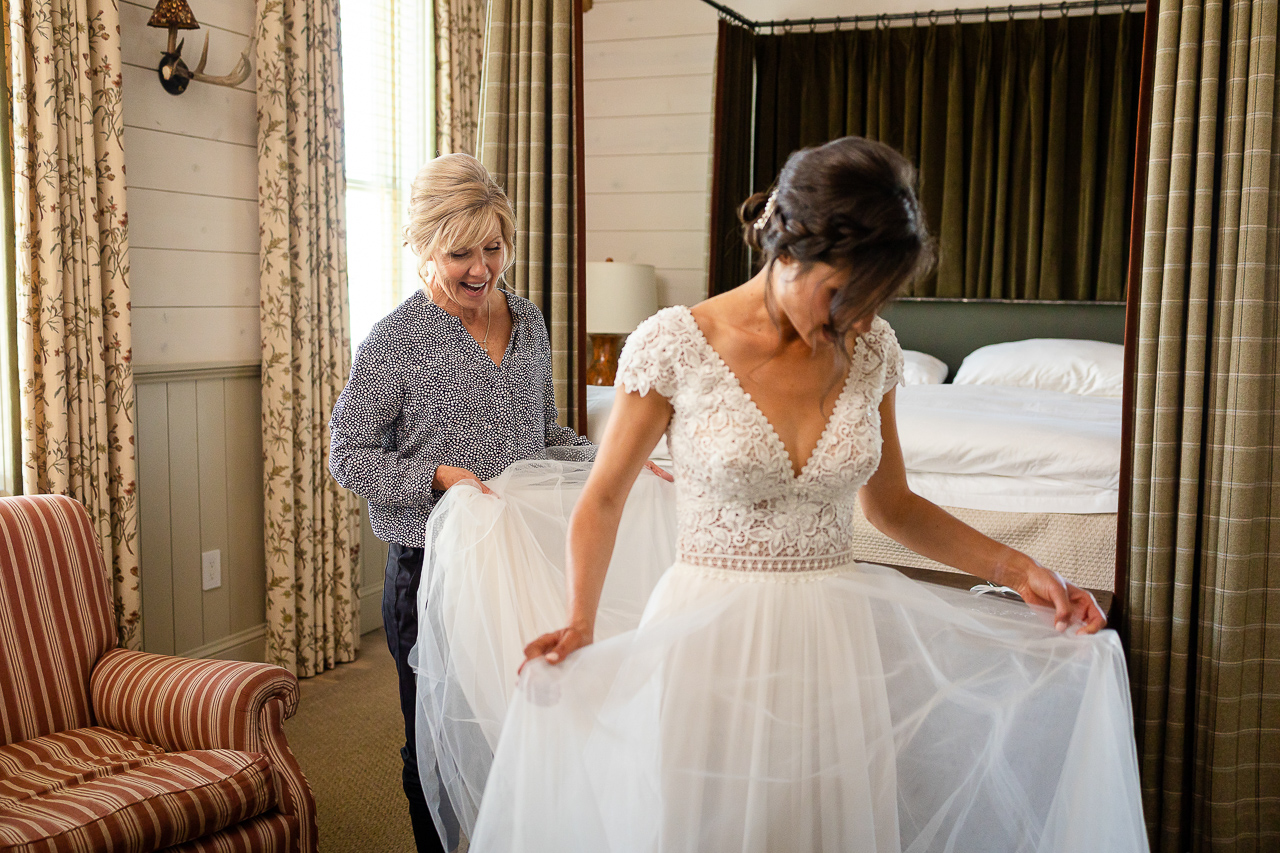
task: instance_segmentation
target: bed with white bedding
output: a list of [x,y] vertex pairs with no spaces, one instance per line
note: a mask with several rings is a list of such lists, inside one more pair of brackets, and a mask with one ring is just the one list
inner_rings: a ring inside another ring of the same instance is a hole
[[[1088,396],[1029,388],[962,384],[906,385],[896,389],[896,414],[909,485],[915,491],[986,534],[1030,554],[1075,583],[1094,590],[1110,590],[1113,584],[1118,491],[1121,407],[1119,398]],[[899,546],[858,517],[854,550],[859,558],[871,562],[938,570],[950,569]]]
[[[1093,590],[1108,591],[1113,588],[1120,460],[1122,348],[1111,343],[1038,339],[980,347],[964,360],[952,384],[942,384],[949,369],[938,359],[908,350],[904,384],[896,392],[896,419],[910,487],[989,536],[1030,554],[1074,583]],[[900,567],[954,571],[896,544],[859,517],[855,519],[855,554],[861,560]],[[598,440],[613,402],[613,388],[588,387],[588,435]],[[655,461],[669,460],[664,438],[654,452]]]

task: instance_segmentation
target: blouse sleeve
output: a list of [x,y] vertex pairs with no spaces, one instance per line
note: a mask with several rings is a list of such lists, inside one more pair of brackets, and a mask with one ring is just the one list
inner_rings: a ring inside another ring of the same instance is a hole
[[436,469],[444,460],[402,455],[388,445],[403,410],[404,388],[399,380],[403,373],[370,336],[357,350],[348,382],[335,405],[330,421],[330,472],[341,486],[377,504],[392,506],[430,505],[432,498],[432,482]]
[[625,392],[634,392],[644,396],[652,390],[669,399],[675,395],[677,388],[677,362],[688,341],[682,346],[680,331],[681,312],[687,312],[686,308],[675,307],[662,310],[642,323],[628,338],[619,359],[619,364],[614,383]]

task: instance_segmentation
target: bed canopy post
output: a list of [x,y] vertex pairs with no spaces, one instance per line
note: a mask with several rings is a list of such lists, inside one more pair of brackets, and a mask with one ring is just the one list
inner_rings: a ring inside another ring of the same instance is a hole
[[[1124,345],[1125,357],[1121,433],[1121,463],[1118,500],[1116,565],[1114,595],[1107,617],[1112,625],[1122,626],[1121,614],[1126,606],[1131,533],[1130,512],[1136,390],[1138,302],[1143,259],[1143,236],[1151,111],[1152,79],[1154,68],[1158,6],[1148,0],[1143,28],[1142,65],[1138,98],[1138,124],[1135,145],[1135,161],[1129,237]],[[1127,647],[1127,639],[1122,630],[1121,637]]]

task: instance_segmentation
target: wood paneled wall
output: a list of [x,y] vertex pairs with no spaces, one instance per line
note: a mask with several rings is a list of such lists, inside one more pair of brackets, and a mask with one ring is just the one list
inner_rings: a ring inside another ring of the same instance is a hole
[[693,304],[706,297],[707,233],[712,102],[717,18],[714,9],[696,0],[598,0],[584,18],[584,122],[586,185],[587,259],[654,264],[657,269],[660,305]]
[[[155,652],[262,660],[265,629],[265,563],[263,542],[257,189],[256,100],[252,78],[235,89],[193,82],[181,96],[168,95],[154,72],[168,33],[145,26],[155,2],[121,0],[126,172],[129,205],[133,351],[137,383],[137,429],[144,648]],[[205,33],[211,37],[207,73],[228,74],[247,45],[254,18],[254,0],[202,0],[192,5],[202,29],[185,33],[184,57],[190,66],[198,61]],[[366,631],[380,625],[379,602],[385,547],[367,530],[363,540],[362,626]],[[201,553],[220,549],[223,586],[202,591]]]
[[[154,3],[123,0],[120,4],[124,86],[125,153],[129,208],[133,347],[135,365],[259,362],[256,101],[251,79],[236,89],[194,83],[179,97],[162,90],[155,71],[168,32],[145,26]],[[189,65],[197,63],[205,32],[210,38],[208,73],[228,74],[247,44],[255,10],[252,0],[205,0],[194,8],[202,29],[179,34],[187,38],[183,54]]]
[[[254,366],[219,369],[138,368],[136,391],[136,417],[139,454],[141,546],[144,649],[158,653],[262,660],[265,614],[265,580],[259,369]],[[220,550],[222,586],[211,590],[201,590],[201,553]]]

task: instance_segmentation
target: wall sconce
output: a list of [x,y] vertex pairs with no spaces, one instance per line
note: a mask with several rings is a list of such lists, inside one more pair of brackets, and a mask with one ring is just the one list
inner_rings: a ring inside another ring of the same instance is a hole
[[592,354],[587,370],[587,385],[612,385],[615,381],[618,357],[624,338],[658,309],[655,268],[647,264],[617,263],[608,258],[605,262],[588,262],[586,272],[586,324],[592,346]]
[[234,87],[247,80],[251,72],[250,58],[256,43],[256,36],[251,38],[239,61],[230,74],[219,76],[208,75],[203,73],[207,59],[209,36],[207,32],[201,57],[196,68],[191,71],[180,56],[185,39],[180,44],[177,40],[177,30],[199,29],[199,25],[185,0],[159,0],[148,22],[149,27],[168,28],[168,43],[157,70],[163,88],[171,94],[176,95],[183,93],[192,79],[216,85]]

